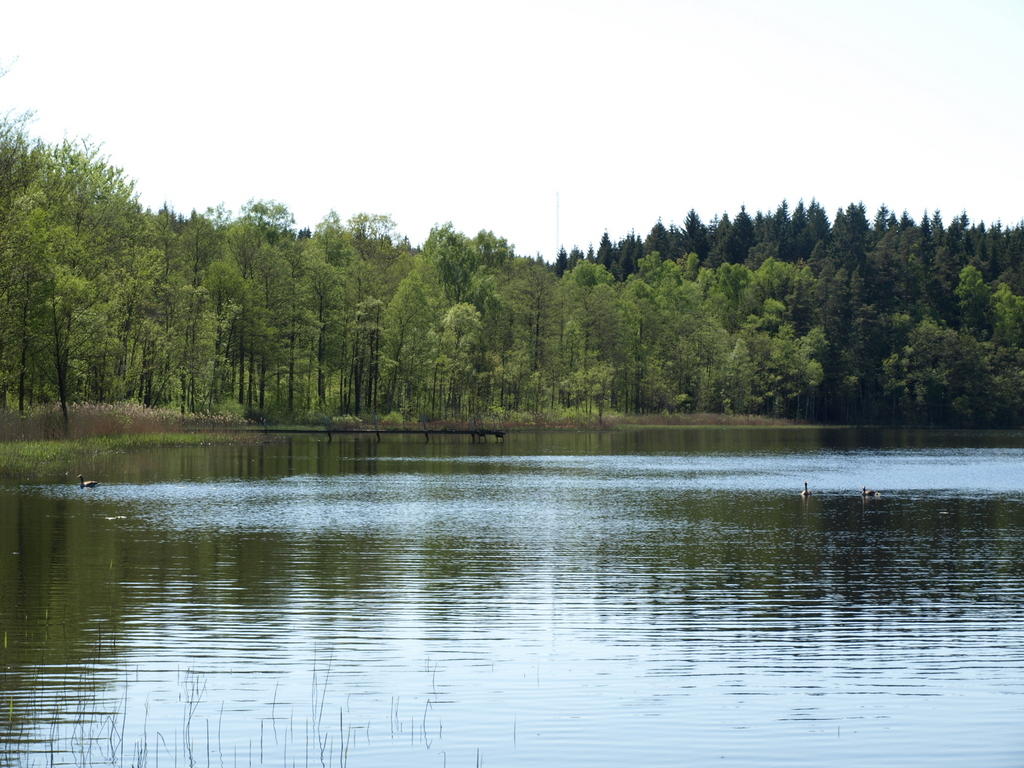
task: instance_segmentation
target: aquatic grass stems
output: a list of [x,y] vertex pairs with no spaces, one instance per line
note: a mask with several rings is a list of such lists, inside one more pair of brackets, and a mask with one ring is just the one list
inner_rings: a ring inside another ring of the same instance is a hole
[[[333,679],[334,658],[318,654],[314,658],[307,706],[303,707],[279,698],[279,684],[275,684],[264,713],[234,721],[231,732],[224,734],[226,704],[211,699],[213,673],[191,666],[178,670],[176,688],[161,694],[177,700],[178,718],[167,708],[160,723],[153,724],[152,691],[145,693],[144,704],[134,703],[141,670],[128,664],[111,678],[69,667],[57,697],[9,695],[10,715],[0,731],[0,765],[35,766],[63,765],[147,768],[154,766],[313,766],[346,768],[362,746],[374,750],[373,764],[379,764],[392,750],[433,753],[427,764],[447,765],[450,754],[444,747],[445,731],[438,706],[446,699],[438,692],[438,665],[427,660],[424,671],[429,677],[424,690],[406,705],[401,697],[339,691]],[[483,762],[481,748],[462,744],[460,752],[474,751],[477,766]],[[352,708],[353,697],[362,697],[368,707]],[[367,712],[386,704],[387,712],[377,708],[380,717],[367,718]],[[37,692],[42,686],[39,680],[27,688]],[[246,722],[252,725],[251,733],[244,733]]]

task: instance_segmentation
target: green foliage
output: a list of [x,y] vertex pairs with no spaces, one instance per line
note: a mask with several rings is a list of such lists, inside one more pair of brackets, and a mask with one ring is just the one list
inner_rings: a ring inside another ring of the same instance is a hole
[[451,303],[459,303],[466,298],[475,272],[482,262],[481,254],[464,235],[455,231],[451,222],[432,229],[423,247],[424,254],[435,266],[447,300]]
[[959,305],[962,326],[977,335],[983,335],[989,325],[988,316],[992,295],[992,291],[985,282],[982,273],[975,266],[967,265],[960,271],[959,280],[955,293]]
[[540,423],[552,415],[602,419],[608,414],[733,413],[840,422],[1017,426],[1024,417],[1024,228],[974,225],[963,215],[946,225],[936,212],[916,221],[882,207],[873,218],[857,203],[828,216],[818,203],[780,204],[773,212],[722,214],[705,223],[691,210],[680,227],[657,222],[646,236],[601,237],[597,249],[562,251],[553,265],[518,256],[507,240],[486,229],[469,238],[449,223],[433,228],[421,249],[414,249],[387,215],[360,213],[345,220],[331,211],[313,232],[296,232],[292,214],[283,203],[253,199],[235,216],[221,208],[184,217],[169,210],[141,211],[131,182],[87,144],[43,145],[28,138],[22,120],[0,120],[0,407],[21,413],[49,403],[65,415],[75,402],[126,401],[188,413],[219,411],[279,420],[473,418],[520,415]]
[[1012,349],[1019,349],[1024,347],[1024,297],[1014,295],[1008,285],[1001,282],[992,297],[992,314],[994,318],[993,340],[1005,347]]

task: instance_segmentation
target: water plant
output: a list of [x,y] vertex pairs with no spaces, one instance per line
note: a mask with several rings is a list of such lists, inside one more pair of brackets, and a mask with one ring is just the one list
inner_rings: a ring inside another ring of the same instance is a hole
[[[153,691],[148,691],[140,711],[131,704],[138,694],[139,672],[125,667],[111,679],[90,666],[83,672],[69,669],[57,695],[45,695],[41,671],[25,695],[8,694],[0,736],[0,766],[25,766],[71,765],[80,767],[149,768],[153,766],[222,767],[294,765],[347,768],[359,734],[363,745],[379,751],[404,748],[430,750],[444,737],[433,694],[427,694],[421,714],[408,716],[398,696],[390,696],[386,742],[370,738],[371,721],[355,724],[350,693],[341,699],[331,681],[333,658],[314,657],[308,708],[303,712],[279,698],[279,685],[275,683],[267,715],[240,718],[225,739],[224,726],[225,702],[210,701],[210,674],[191,666],[177,671],[177,719],[170,708],[163,707],[159,723],[153,724]],[[253,732],[244,733],[245,723],[251,724]],[[437,757],[446,762],[447,754],[442,751]],[[330,714],[337,707],[337,719]]]
[[237,418],[209,415],[184,416],[171,409],[146,408],[134,403],[114,404],[76,404],[69,407],[69,427],[67,433],[63,432],[59,410],[56,406],[39,407],[24,414],[0,411],[0,476],[24,479],[66,474],[73,479],[77,464],[99,455],[146,448],[204,444],[216,440],[236,441],[257,439],[253,435],[237,431],[245,423]]

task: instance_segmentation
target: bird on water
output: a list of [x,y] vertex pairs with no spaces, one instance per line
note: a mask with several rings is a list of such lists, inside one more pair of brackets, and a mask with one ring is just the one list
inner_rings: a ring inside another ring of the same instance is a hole
[[84,480],[83,475],[80,474],[78,475],[79,485],[80,488],[91,488],[95,487],[99,484],[98,481],[92,480]]
[[800,495],[805,498],[811,496],[812,492],[808,488],[808,484],[805,480],[804,485],[804,489]]
[[876,490],[868,489],[866,487],[862,487],[862,497],[875,497],[882,496],[880,492]]

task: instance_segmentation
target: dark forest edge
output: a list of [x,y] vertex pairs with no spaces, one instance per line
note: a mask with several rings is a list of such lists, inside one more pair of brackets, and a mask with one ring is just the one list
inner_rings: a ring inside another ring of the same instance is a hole
[[72,403],[132,403],[185,415],[278,423],[353,419],[363,423],[482,422],[506,424],[606,423],[612,418],[684,419],[700,413],[812,423],[1013,428],[1024,423],[1024,227],[973,223],[965,213],[946,221],[937,211],[916,218],[881,208],[871,218],[860,203],[829,214],[816,202],[781,203],[774,212],[724,214],[705,222],[691,209],[680,226],[655,223],[646,236],[600,237],[597,248],[562,250],[553,262],[518,255],[505,239],[485,230],[468,237],[447,224],[435,227],[422,245],[414,247],[388,216],[359,214],[344,221],[332,211],[314,231],[297,229],[286,205],[252,200],[236,216],[221,208],[188,214],[141,209],[132,182],[89,144],[68,141],[51,147],[29,136],[24,118],[0,119],[0,409],[17,419],[50,405],[59,412],[59,434],[72,436]]

